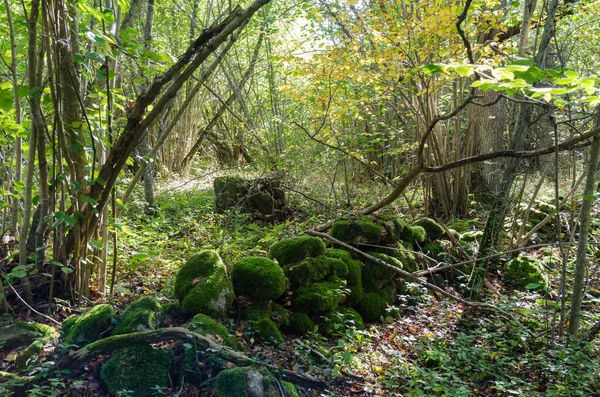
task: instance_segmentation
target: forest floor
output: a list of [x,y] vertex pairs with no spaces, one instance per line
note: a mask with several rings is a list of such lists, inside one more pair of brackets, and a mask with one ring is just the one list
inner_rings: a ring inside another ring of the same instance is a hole
[[[333,338],[326,338],[316,333],[304,338],[288,336],[282,345],[274,346],[257,341],[234,318],[227,323],[229,330],[246,348],[248,357],[326,380],[331,388],[323,393],[301,390],[301,395],[386,396],[599,396],[600,374],[597,370],[600,351],[596,342],[564,344],[556,333],[558,305],[557,300],[559,268],[551,271],[552,290],[545,294],[533,291],[516,291],[504,285],[499,271],[491,274],[489,280],[499,294],[488,293],[487,301],[510,313],[513,317],[462,305],[441,296],[427,293],[420,302],[391,307],[381,321],[369,324],[365,330],[344,329]],[[121,310],[140,296],[153,296],[163,303],[173,302],[174,274],[190,255],[202,249],[217,249],[227,265],[249,255],[266,255],[270,246],[281,239],[298,235],[336,214],[319,214],[310,203],[295,202],[284,219],[273,219],[235,212],[217,213],[214,209],[214,197],[207,178],[200,178],[190,184],[175,182],[158,189],[157,200],[158,211],[147,211],[140,200],[130,203],[122,218],[116,280],[113,298],[106,298],[93,289],[89,304],[108,303]],[[106,396],[106,392],[98,377],[100,367],[109,358],[101,355],[87,364],[82,375],[75,378],[66,373],[48,373],[46,369],[70,348],[63,343],[48,344],[27,375],[39,378],[26,395]],[[216,373],[230,364],[207,360],[202,382],[179,383],[161,392],[165,396],[214,396],[214,378]],[[600,268],[595,260],[589,270],[589,283],[585,304],[584,327],[600,317],[599,300],[594,291],[600,290]],[[3,316],[0,325],[31,319],[56,326],[22,306],[11,316]],[[61,321],[69,315],[83,311],[86,307],[72,307],[66,301],[56,306],[51,317]],[[0,370],[13,372],[16,350],[0,356]],[[163,326],[183,326],[187,319],[175,313],[163,319]],[[459,295],[461,286],[446,282],[444,290]],[[480,222],[468,222],[472,231],[482,226]],[[181,358],[175,344],[169,344]],[[528,254],[537,255],[537,251],[531,249]]]

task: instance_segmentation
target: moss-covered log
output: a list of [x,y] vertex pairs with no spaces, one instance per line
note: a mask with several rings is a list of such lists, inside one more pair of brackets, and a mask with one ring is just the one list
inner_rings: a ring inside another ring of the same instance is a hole
[[298,373],[266,364],[256,362],[252,359],[227,347],[218,344],[209,338],[181,327],[173,327],[153,331],[141,332],[112,336],[92,343],[81,349],[71,352],[57,363],[57,368],[75,370],[83,367],[85,363],[100,354],[110,354],[124,347],[139,343],[153,343],[171,340],[179,340],[188,341],[193,340],[197,349],[210,350],[210,354],[240,366],[261,365],[273,373],[279,374],[285,380],[300,386],[320,390],[327,389],[327,384],[308,375]]

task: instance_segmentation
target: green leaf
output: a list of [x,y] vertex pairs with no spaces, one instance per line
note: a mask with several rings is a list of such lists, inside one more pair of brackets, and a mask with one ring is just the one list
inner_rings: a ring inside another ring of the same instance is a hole
[[61,268],[62,272],[66,274],[70,274],[73,273],[73,269],[65,266],[62,266]]
[[150,256],[146,253],[136,253],[131,257],[135,260],[137,260],[139,261],[147,259]]
[[93,238],[90,242],[90,245],[97,249],[101,249],[103,248],[103,244],[102,242],[98,240],[93,240]]
[[22,278],[26,276],[28,274],[24,271],[20,270],[16,270],[16,272],[13,268],[13,271],[10,272],[9,275],[10,276],[14,278]]

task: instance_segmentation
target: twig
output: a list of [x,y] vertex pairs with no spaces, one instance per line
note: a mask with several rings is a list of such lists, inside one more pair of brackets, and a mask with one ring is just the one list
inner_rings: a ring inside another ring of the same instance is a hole
[[35,313],[58,325],[62,325],[60,322],[38,311],[29,305],[19,294],[9,281],[7,279],[7,282],[8,286],[12,289],[15,294],[19,299],[24,304],[31,310]]

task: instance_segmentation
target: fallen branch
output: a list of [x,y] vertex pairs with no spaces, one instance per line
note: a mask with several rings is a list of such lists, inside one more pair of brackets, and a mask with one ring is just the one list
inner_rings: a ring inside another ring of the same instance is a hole
[[172,327],[151,331],[133,333],[113,336],[97,341],[67,355],[56,364],[56,368],[76,370],[83,367],[85,363],[100,354],[109,354],[126,346],[138,343],[154,343],[171,340],[194,340],[196,348],[207,351],[223,360],[231,362],[239,366],[254,366],[259,365],[274,373],[279,374],[282,379],[300,386],[317,390],[324,390],[328,387],[325,382],[314,378],[308,375],[294,372],[268,364],[258,362],[240,353],[218,344],[206,337],[181,327]]
[[512,315],[492,304],[469,301],[456,296],[426,281],[415,275],[397,267],[387,263],[366,253],[327,234],[310,230],[306,232],[306,233],[312,236],[323,238],[328,240],[356,254],[361,256],[370,261],[385,267],[399,274],[404,277],[406,277],[427,288],[464,305],[483,309],[487,309],[499,312],[513,321],[515,319]]

